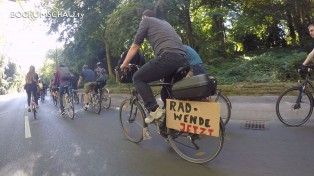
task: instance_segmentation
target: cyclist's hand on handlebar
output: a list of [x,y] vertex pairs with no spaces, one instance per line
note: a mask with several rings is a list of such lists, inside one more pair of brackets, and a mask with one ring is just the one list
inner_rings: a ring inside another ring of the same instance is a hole
[[125,64],[123,63],[120,67],[121,70],[123,71],[129,68],[129,64]]

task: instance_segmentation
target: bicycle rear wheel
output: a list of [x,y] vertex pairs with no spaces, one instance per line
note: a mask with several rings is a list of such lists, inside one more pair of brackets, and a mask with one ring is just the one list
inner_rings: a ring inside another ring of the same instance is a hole
[[66,107],[65,107],[67,115],[72,119],[74,119],[75,114],[74,110],[74,106],[73,97],[71,96],[66,96]]
[[107,88],[103,88],[102,91],[102,108],[107,109],[110,107],[111,103],[111,98],[109,90]]
[[230,119],[231,115],[231,103],[227,97],[221,93],[220,92],[218,93],[211,97],[209,97],[215,100],[215,102],[221,103],[220,104],[220,109],[221,107],[220,116],[223,122],[224,126],[226,126]]
[[206,135],[195,134],[177,131],[178,130],[168,129],[169,133],[168,138],[170,143],[172,147],[179,156],[186,160],[190,162],[197,163],[204,163],[212,160],[216,157],[217,157],[221,150],[223,146],[224,140],[224,125],[222,121],[220,123],[220,133],[219,137],[215,137]]
[[102,102],[100,98],[100,94],[98,93],[96,94],[90,95],[94,97],[91,97],[91,100],[93,101],[89,101],[92,103],[90,103],[92,106],[93,111],[97,114],[99,114],[101,110],[101,102]]
[[123,130],[124,135],[131,141],[135,143],[136,143],[140,142],[143,138],[143,129],[145,126],[144,118],[145,120],[145,114],[143,109],[139,104],[137,101],[133,101],[129,99],[123,101],[120,107],[120,111],[119,113],[121,126]]
[[37,112],[35,102],[32,102],[32,110],[34,117],[34,119],[37,119]]
[[276,112],[277,116],[281,122],[288,126],[299,126],[305,123],[310,118],[313,111],[313,96],[306,88],[303,92],[301,87],[294,87],[288,89],[281,94],[278,98],[278,99],[276,103]]

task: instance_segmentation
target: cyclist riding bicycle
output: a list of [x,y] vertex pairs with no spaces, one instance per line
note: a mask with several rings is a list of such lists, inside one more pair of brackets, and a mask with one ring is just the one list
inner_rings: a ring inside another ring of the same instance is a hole
[[30,101],[31,103],[31,94],[33,94],[35,101],[37,109],[38,107],[38,97],[36,96],[37,94],[37,89],[38,75],[35,71],[35,67],[32,65],[31,65],[29,70],[26,76],[26,80],[25,78],[26,83],[24,87],[24,90],[25,88],[27,94],[28,112],[31,112]]
[[[64,91],[66,86],[70,86],[70,82],[71,74],[68,68],[61,64],[58,70],[56,72],[54,80],[53,87],[55,88],[59,87],[59,106],[61,115],[64,115],[65,113],[62,99]],[[67,91],[68,94],[70,94],[72,93]],[[69,88],[68,90],[70,90]]]
[[149,116],[145,120],[146,123],[150,123],[157,119],[161,118],[164,114],[164,110],[157,104],[156,100],[149,84],[151,82],[159,80],[165,78],[166,83],[171,80],[172,75],[176,72],[178,68],[188,66],[187,55],[183,47],[182,41],[180,39],[178,35],[170,24],[164,20],[156,18],[156,14],[151,10],[145,10],[143,13],[142,20],[137,31],[133,44],[131,46],[123,63],[120,67],[121,70],[124,70],[129,67],[129,63],[134,56],[137,52],[143,42],[145,38],[151,44],[155,54],[155,58],[151,59],[148,63],[144,64],[138,71],[136,71],[133,77],[133,82],[137,92],[141,97],[146,107],[149,112]]
[[95,88],[96,90],[105,86],[107,79],[107,74],[105,69],[101,67],[101,62],[97,62],[96,67],[94,70],[94,71],[96,75],[96,88]]
[[[38,82],[37,87],[38,85],[38,95],[39,99],[40,97],[44,99],[45,94],[46,90],[45,91],[46,87],[42,80],[39,79]],[[41,97],[42,96],[44,97]]]
[[84,87],[84,100],[85,108],[86,110],[89,106],[88,102],[89,102],[88,98],[88,94],[91,89],[91,87],[95,84],[96,80],[96,77],[95,72],[88,68],[88,65],[84,65],[83,68],[82,72],[81,72],[77,86],[79,87],[79,86],[83,81],[85,82]]

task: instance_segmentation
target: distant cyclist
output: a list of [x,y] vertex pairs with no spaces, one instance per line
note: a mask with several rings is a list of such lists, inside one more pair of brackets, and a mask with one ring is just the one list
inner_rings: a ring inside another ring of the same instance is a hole
[[106,83],[107,79],[107,73],[105,68],[102,68],[101,63],[102,62],[97,62],[96,67],[94,70],[94,71],[96,75],[96,83],[97,81],[96,88],[94,89],[98,90],[100,88],[104,87]]
[[193,74],[193,75],[206,74],[207,72],[203,62],[199,55],[192,47],[185,45],[183,45],[184,48],[186,52],[188,57],[188,61],[190,65],[190,68]]
[[89,106],[88,102],[89,102],[88,98],[88,94],[91,89],[92,86],[95,85],[96,80],[96,76],[94,71],[88,68],[88,65],[84,65],[83,68],[82,72],[81,72],[77,86],[79,87],[79,86],[83,81],[85,82],[84,87],[84,100],[85,108],[86,110]]
[[[63,116],[65,113],[62,99],[65,88],[65,86],[70,86],[71,73],[70,72],[69,68],[61,64],[58,70],[56,72],[53,85],[55,87],[53,88],[59,87],[59,98],[60,112]],[[68,92],[69,94],[72,92]]]
[[[45,93],[45,86],[42,80],[39,79],[38,82],[38,97],[40,97],[43,99],[44,99]],[[44,96],[42,97],[40,96]]]
[[37,89],[38,75],[35,71],[35,67],[32,65],[31,65],[29,70],[26,76],[26,80],[25,78],[26,83],[24,88],[25,88],[27,94],[28,112],[31,112],[30,101],[31,103],[31,94],[33,94],[37,109],[38,107],[38,96],[36,96],[37,94]]

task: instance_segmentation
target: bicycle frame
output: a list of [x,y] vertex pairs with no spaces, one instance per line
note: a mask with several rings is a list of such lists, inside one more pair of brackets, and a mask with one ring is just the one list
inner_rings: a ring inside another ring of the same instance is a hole
[[308,85],[309,85],[312,90],[314,90],[314,87],[312,82],[310,81],[311,75],[312,74],[308,73],[305,80],[303,81],[305,82],[300,83],[302,84],[296,87],[300,87],[301,90],[296,103],[299,105],[297,106],[301,106],[299,104],[299,101],[300,103],[303,96],[304,92],[306,89]]

